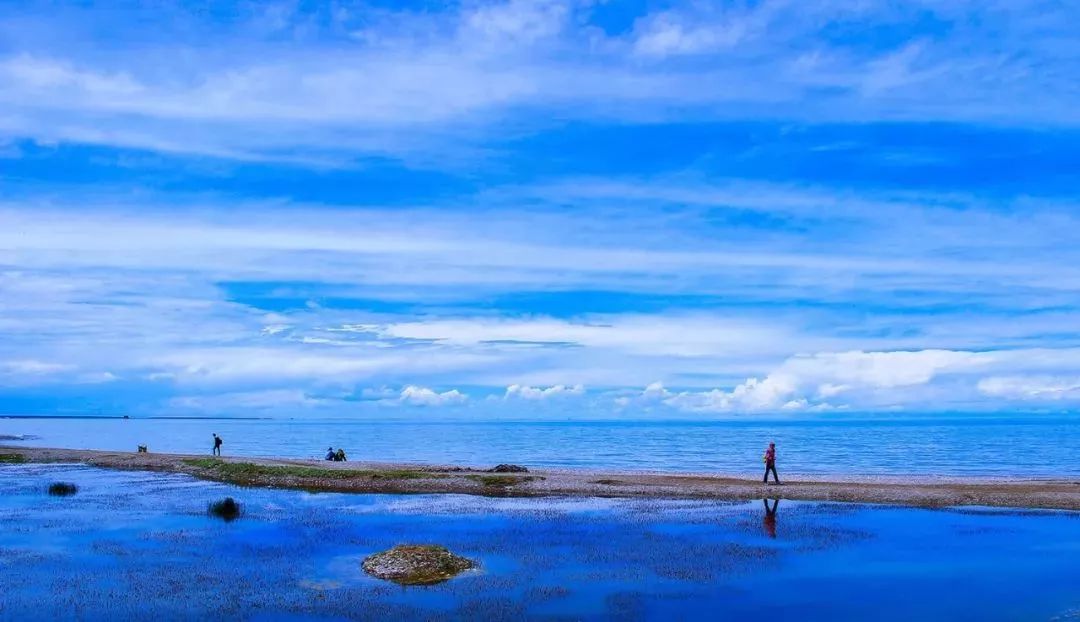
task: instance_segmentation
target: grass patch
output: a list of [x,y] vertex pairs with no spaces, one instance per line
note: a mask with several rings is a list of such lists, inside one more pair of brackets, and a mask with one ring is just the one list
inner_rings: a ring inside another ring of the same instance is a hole
[[222,519],[228,522],[235,520],[241,516],[242,512],[241,506],[232,497],[228,497],[222,500],[210,503],[208,506],[208,514]]
[[622,481],[611,479],[602,479],[591,482],[595,484],[608,485],[619,485],[623,483]]
[[470,475],[465,477],[488,487],[507,487],[536,480],[541,478],[534,476],[489,475]]
[[228,462],[214,458],[184,459],[185,464],[210,471],[219,476],[231,480],[249,481],[267,477],[290,477],[343,480],[359,478],[378,479],[422,479],[434,477],[434,474],[419,471],[401,470],[330,469],[311,467],[284,465],[264,465],[241,462]]
[[21,454],[9,453],[0,454],[0,464],[22,464],[27,462],[25,456]]
[[53,482],[48,489],[48,494],[54,496],[70,496],[76,494],[79,488],[75,484],[63,482]]

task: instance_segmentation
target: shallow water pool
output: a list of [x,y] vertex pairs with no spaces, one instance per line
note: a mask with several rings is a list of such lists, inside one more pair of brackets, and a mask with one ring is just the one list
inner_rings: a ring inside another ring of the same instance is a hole
[[[157,619],[324,620],[345,619],[642,619],[959,620],[1080,620],[1080,513],[970,509],[941,511],[874,506],[780,501],[741,503],[575,499],[497,499],[450,495],[353,495],[238,488],[177,475],[110,471],[79,466],[0,466],[0,619]],[[438,586],[405,588],[366,577],[359,567],[364,556],[400,543],[436,543],[480,562],[481,568]],[[230,523],[208,516],[207,504],[230,495],[243,503],[244,516]],[[76,483],[80,491],[72,497],[50,497],[45,490],[55,480]]]

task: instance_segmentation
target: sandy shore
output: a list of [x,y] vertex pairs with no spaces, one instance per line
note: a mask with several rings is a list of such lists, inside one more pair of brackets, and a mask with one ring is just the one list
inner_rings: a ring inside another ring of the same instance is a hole
[[205,455],[149,454],[102,451],[0,446],[0,462],[55,463],[79,463],[108,468],[184,473],[204,479],[264,487],[367,493],[447,493],[495,496],[580,496],[741,500],[770,498],[895,504],[926,507],[983,506],[1080,510],[1080,480],[1051,479],[1025,480],[895,477],[848,477],[841,481],[800,477],[787,478],[782,485],[764,485],[755,479],[718,475],[530,468],[528,473],[494,474],[478,468],[360,462],[336,463],[322,461],[239,457],[226,457],[216,461]]

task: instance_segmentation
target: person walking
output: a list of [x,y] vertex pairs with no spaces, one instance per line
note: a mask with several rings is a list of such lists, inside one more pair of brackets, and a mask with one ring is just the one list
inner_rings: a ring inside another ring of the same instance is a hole
[[763,479],[763,483],[768,483],[768,476],[771,470],[776,484],[780,484],[775,465],[776,459],[776,454],[775,443],[770,443],[763,457],[765,465],[765,471]]
[[212,454],[216,456],[221,456],[221,447],[223,443],[222,439],[215,432],[213,435],[213,450]]

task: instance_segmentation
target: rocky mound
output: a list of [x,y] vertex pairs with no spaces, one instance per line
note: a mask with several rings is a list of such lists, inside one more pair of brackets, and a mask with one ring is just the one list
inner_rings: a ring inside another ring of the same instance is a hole
[[474,561],[455,555],[444,547],[436,545],[399,545],[389,550],[374,554],[366,558],[362,564],[363,570],[375,577],[404,585],[431,585],[444,582],[465,571],[478,566]]
[[527,467],[511,464],[500,464],[488,470],[488,472],[497,473],[527,473],[528,471]]

